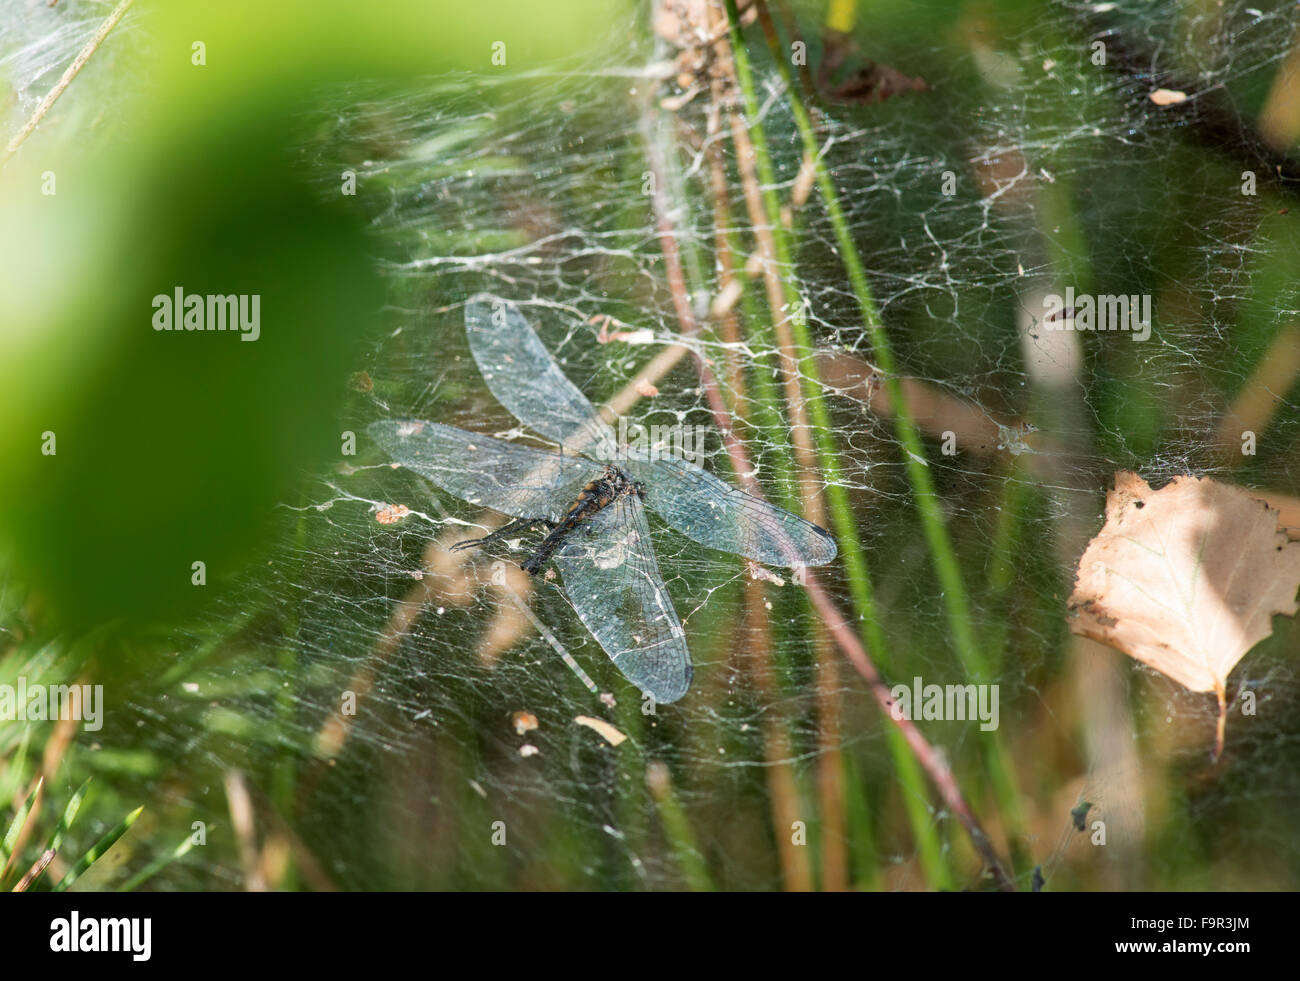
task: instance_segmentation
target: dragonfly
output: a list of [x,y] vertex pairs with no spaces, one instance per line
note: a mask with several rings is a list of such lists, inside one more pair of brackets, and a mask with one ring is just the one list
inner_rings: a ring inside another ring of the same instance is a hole
[[834,538],[823,528],[731,485],[692,462],[666,453],[618,444],[613,429],[563,372],[515,303],[480,293],[465,304],[465,324],[471,353],[489,390],[521,423],[562,448],[552,452],[416,418],[372,422],[366,433],[396,462],[461,500],[494,510],[515,519],[490,535],[457,543],[452,549],[480,547],[543,526],[548,532],[521,568],[535,576],[550,562],[559,570],[565,594],[579,618],[625,678],[660,703],[672,703],[687,694],[693,675],[685,634],[658,566],[646,514],[647,505],[671,528],[703,545],[778,567],[818,566],[832,561],[838,552]]

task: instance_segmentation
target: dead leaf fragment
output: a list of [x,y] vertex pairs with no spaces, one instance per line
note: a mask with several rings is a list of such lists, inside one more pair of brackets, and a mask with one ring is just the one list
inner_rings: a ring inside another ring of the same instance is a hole
[[[597,336],[597,342],[603,344],[618,341],[632,345],[646,345],[654,343],[655,339],[654,332],[650,328],[632,329],[628,325],[606,314],[598,314],[588,319],[589,325],[599,323],[600,327]],[[611,324],[628,329],[610,331]]]
[[626,735],[607,722],[598,718],[586,716],[576,716],[574,722],[592,729],[600,735],[612,746],[616,747],[626,740]]
[[[849,36],[833,30],[827,30],[824,37],[823,56],[817,72],[817,86],[831,102],[867,104],[879,103],[901,93],[925,93],[931,91],[922,76],[911,77],[893,67],[868,60],[853,68],[852,61],[859,52],[858,44]],[[847,65],[846,72],[838,71]]]
[[777,586],[783,586],[785,583],[783,578],[751,560],[747,560],[746,565],[748,573],[751,579],[758,581],[765,581]]
[[518,735],[523,735],[538,728],[539,724],[536,716],[532,713],[525,710],[517,711],[512,714],[512,723]]
[[390,505],[380,508],[376,514],[376,522],[387,525],[397,523],[411,514],[410,509],[404,505],[398,504],[396,505]]
[[1216,692],[1220,707],[1215,756],[1221,751],[1226,714],[1226,678],[1240,659],[1271,632],[1273,614],[1296,615],[1296,592],[1300,585],[1300,543],[1292,543],[1278,525],[1278,513],[1242,488],[1188,475],[1180,476],[1157,492],[1133,472],[1120,471],[1107,498],[1105,525],[1081,556],[1069,605],[1071,631],[1115,648],[1160,671],[1193,692]]
[[1149,98],[1156,106],[1163,106],[1181,103],[1186,100],[1187,96],[1185,92],[1161,88],[1154,91],[1149,94]]

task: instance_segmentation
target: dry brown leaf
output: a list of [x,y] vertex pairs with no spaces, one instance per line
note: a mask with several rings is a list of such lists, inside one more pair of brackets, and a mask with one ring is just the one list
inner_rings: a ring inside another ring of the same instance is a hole
[[1255,492],[1260,499],[1279,512],[1279,522],[1285,532],[1292,541],[1300,541],[1300,497],[1293,496],[1270,490],[1260,490]]
[[1226,717],[1225,679],[1244,654],[1272,632],[1272,615],[1297,613],[1296,593],[1300,583],[1300,543],[1291,543],[1278,526],[1278,513],[1240,488],[1188,475],[1177,478],[1157,492],[1132,471],[1115,474],[1115,488],[1107,494],[1106,523],[1081,556],[1070,604],[1072,631],[1115,648],[1156,669],[1192,691],[1217,693],[1220,711],[1215,756],[1221,751]]

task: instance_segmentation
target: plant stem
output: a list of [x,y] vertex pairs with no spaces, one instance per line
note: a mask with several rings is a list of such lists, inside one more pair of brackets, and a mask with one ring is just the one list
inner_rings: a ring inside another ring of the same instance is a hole
[[43,118],[127,11],[134,0],[122,0],[103,22],[24,125],[10,141],[0,156],[0,169],[4,166],[35,129]]
[[[888,395],[895,408],[894,418],[929,549],[937,571],[959,661],[966,676],[979,684],[992,681],[971,627],[970,606],[958,563],[945,524],[918,430],[910,414],[889,342],[860,256],[818,146],[809,115],[796,93],[766,6],[759,0],[758,12],[778,70],[791,93],[789,103],[808,158],[814,162],[817,184],[835,234],[838,250],[850,280]],[[867,571],[830,433],[832,423],[823,398],[812,398],[809,406],[835,531],[840,540],[852,598],[865,624],[875,624],[875,615]],[[734,63],[752,130],[769,216],[778,216],[775,175],[757,116],[757,101],[750,65],[741,34],[735,0],[726,0],[731,26]],[[815,387],[818,375],[804,311],[793,277],[794,259],[784,227],[778,220],[771,224],[787,292],[787,305],[798,351],[800,375]],[[990,777],[1007,823],[1018,829],[1018,793],[1006,755],[996,733],[982,741]],[[872,650],[884,651],[876,637],[871,637]]]

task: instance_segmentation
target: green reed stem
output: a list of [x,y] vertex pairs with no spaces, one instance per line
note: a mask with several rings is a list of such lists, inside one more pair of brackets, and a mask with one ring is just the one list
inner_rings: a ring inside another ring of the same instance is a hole
[[[762,186],[764,206],[773,235],[777,261],[780,265],[787,310],[791,322],[801,377],[811,384],[812,395],[807,401],[826,490],[828,511],[837,538],[854,606],[863,625],[864,641],[882,664],[888,665],[884,635],[879,626],[870,576],[833,442],[829,412],[816,383],[818,376],[802,302],[793,275],[795,266],[790,238],[780,218],[774,169],[762,124],[758,120],[758,106],[748,54],[744,46],[734,0],[727,0],[733,54]],[[950,888],[953,881],[945,852],[927,803],[929,795],[924,775],[901,734],[894,726],[885,726],[886,737],[921,862],[929,883],[936,888]],[[863,276],[859,298],[871,303],[871,294]]]
[[[817,186],[833,228],[839,253],[859,305],[863,326],[867,333],[894,413],[894,422],[921,520],[922,527],[938,578],[958,660],[967,679],[985,685],[994,681],[985,656],[976,639],[972,625],[971,604],[934,484],[919,432],[903,392],[895,358],[861,258],[816,139],[811,120],[780,51],[774,29],[767,35],[774,62],[791,95],[790,106],[807,156],[814,161]],[[986,768],[1015,853],[1020,850],[1017,842],[1023,837],[1023,821],[1013,765],[997,731],[982,734],[981,741]],[[807,352],[807,324],[800,315],[795,322],[796,337]],[[827,413],[819,401],[813,404],[819,430]],[[816,380],[816,367],[808,356],[805,377]],[[830,441],[819,432],[819,444]],[[727,0],[729,11],[734,9],[734,0]],[[1013,864],[1019,866],[1018,856],[1013,854]],[[733,36],[738,33],[733,20]]]

